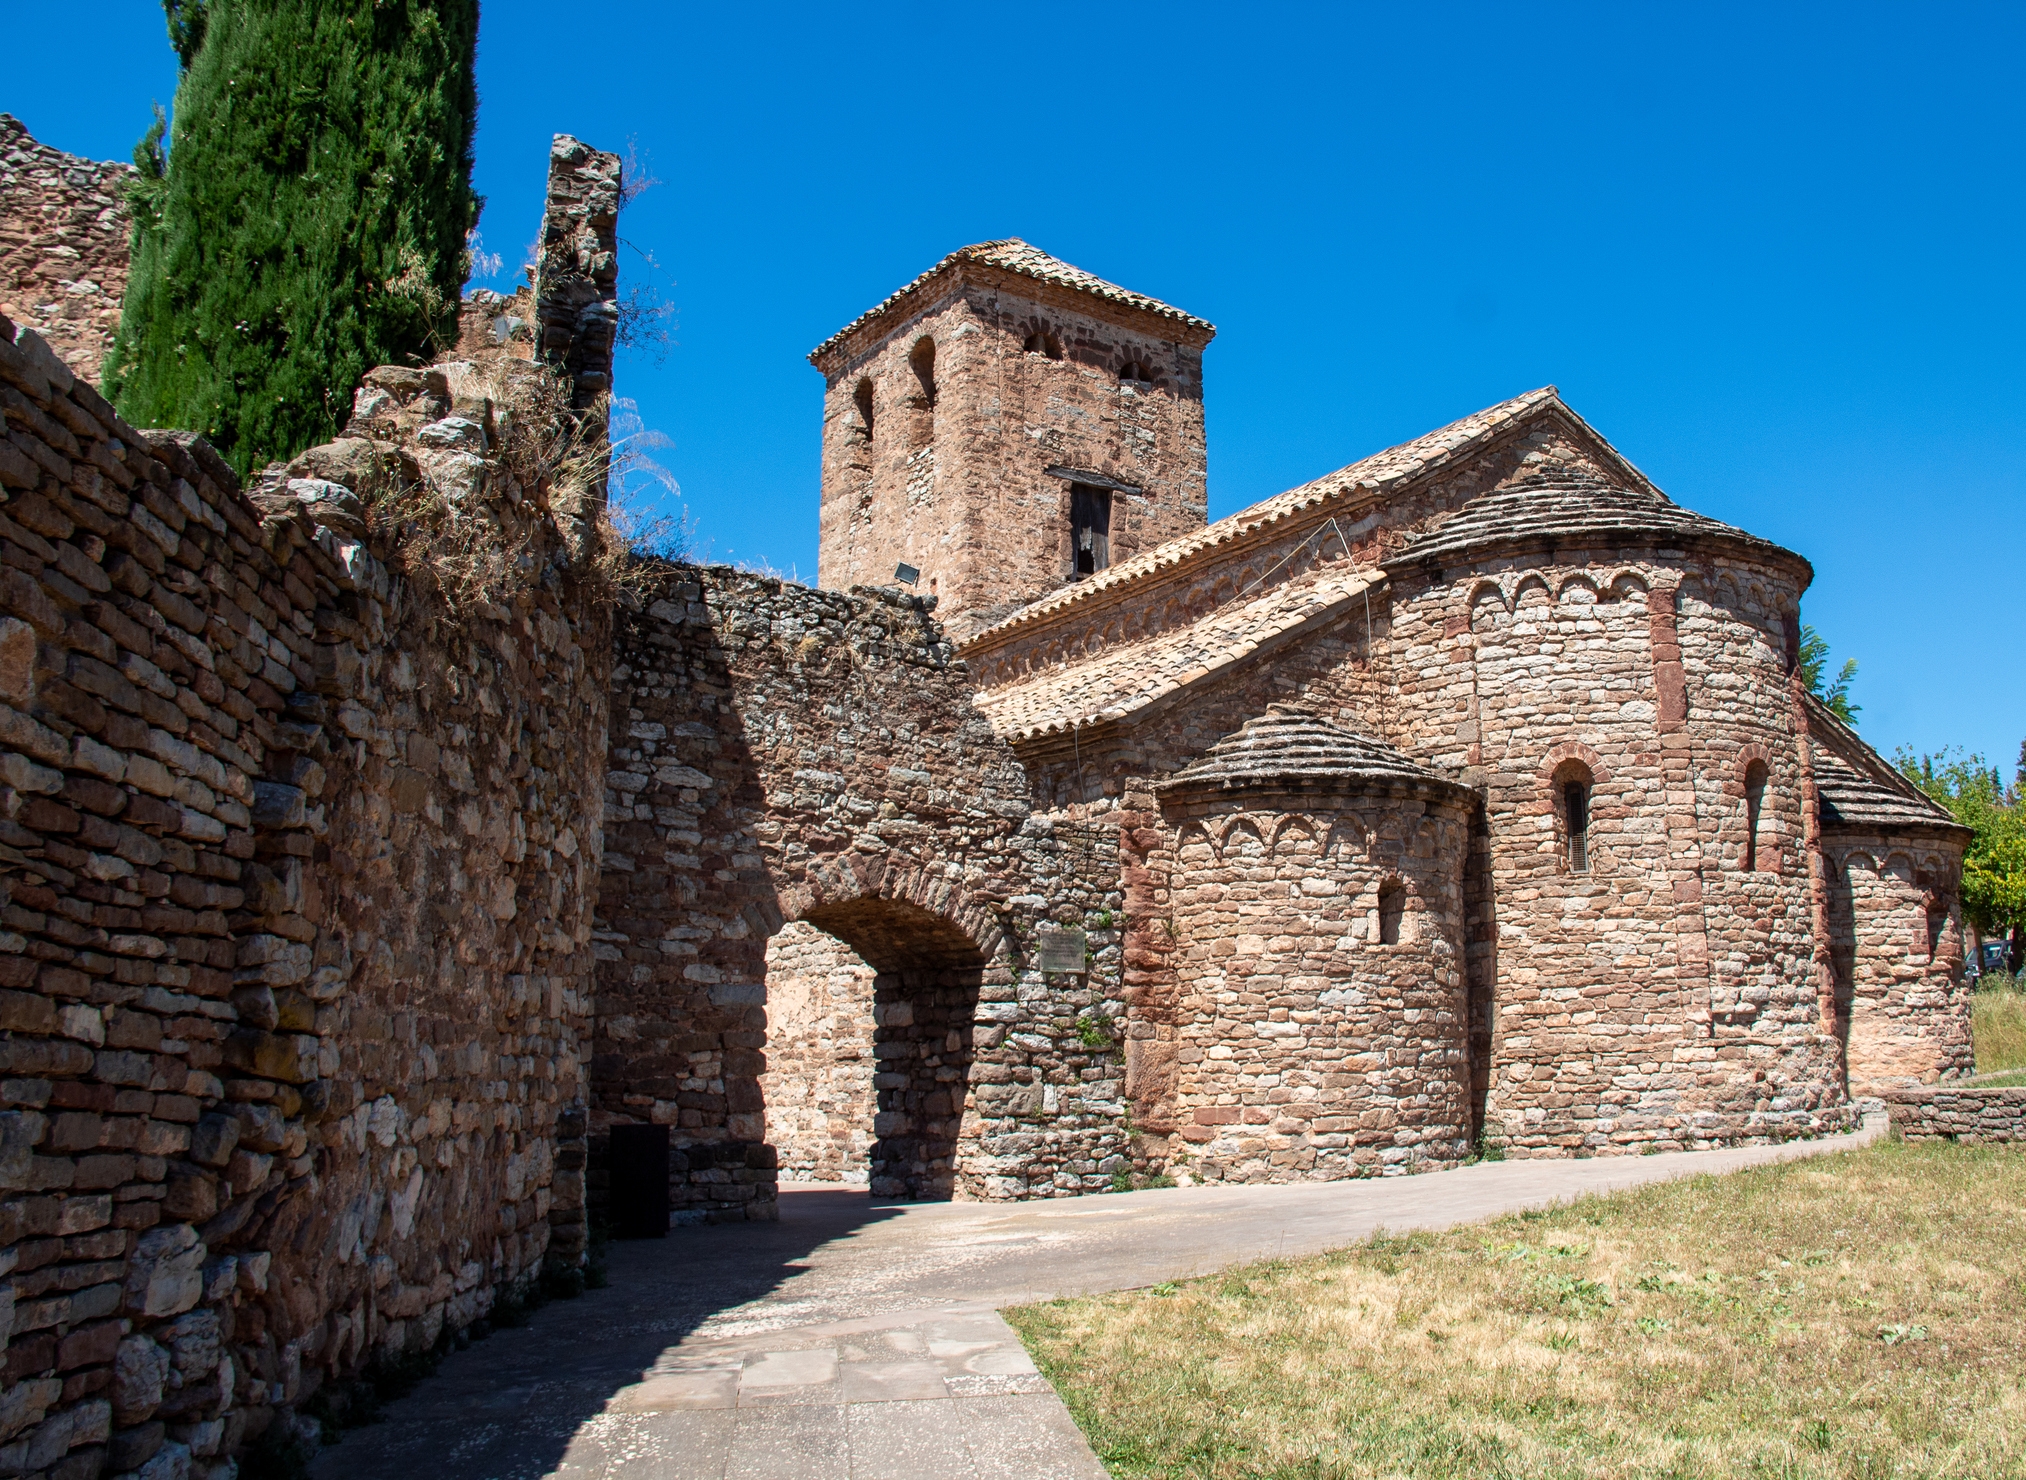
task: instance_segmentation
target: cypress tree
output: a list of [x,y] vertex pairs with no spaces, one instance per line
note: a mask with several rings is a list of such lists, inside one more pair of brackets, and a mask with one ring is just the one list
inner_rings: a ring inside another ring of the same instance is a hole
[[169,151],[161,151],[161,119],[135,152],[133,261],[119,331],[103,374],[107,393],[131,424],[199,430],[245,476],[265,462],[329,439],[343,425],[358,376],[377,363],[416,364],[453,341],[469,233],[481,205],[471,186],[478,0],[164,0],[172,43],[182,59]]

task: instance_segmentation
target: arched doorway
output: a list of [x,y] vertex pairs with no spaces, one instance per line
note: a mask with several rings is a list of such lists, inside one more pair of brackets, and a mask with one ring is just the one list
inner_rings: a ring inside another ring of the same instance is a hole
[[950,1198],[966,1139],[966,1112],[979,997],[987,965],[985,954],[964,928],[944,916],[906,901],[870,897],[820,905],[784,927],[767,943],[766,1068],[760,1081],[767,1137],[787,1178],[867,1186],[875,1197]]

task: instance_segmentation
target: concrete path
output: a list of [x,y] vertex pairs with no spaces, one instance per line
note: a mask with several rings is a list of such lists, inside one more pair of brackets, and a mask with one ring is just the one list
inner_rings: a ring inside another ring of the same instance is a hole
[[437,1376],[319,1457],[316,1480],[538,1480],[727,1480],[747,1476],[779,1480],[1099,1480],[1104,1472],[996,1309],[1008,1305],[1183,1279],[1254,1259],[1309,1254],[1355,1242],[1378,1230],[1436,1229],[1672,1177],[1729,1170],[1869,1144],[1887,1129],[1877,1115],[1856,1135],[1777,1147],[1625,1158],[1491,1164],[1408,1178],[1265,1187],[1201,1187],[1017,1204],[886,1204],[840,1188],[786,1187],[779,1223],[674,1229],[668,1238],[614,1245],[610,1288],[542,1309],[527,1328],[501,1332],[449,1358]]

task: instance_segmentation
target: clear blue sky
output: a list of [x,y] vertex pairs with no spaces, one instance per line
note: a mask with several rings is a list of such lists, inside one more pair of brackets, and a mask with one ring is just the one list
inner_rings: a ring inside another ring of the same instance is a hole
[[[680,316],[664,363],[622,362],[618,386],[674,444],[664,456],[713,555],[814,575],[821,379],[802,357],[833,330],[959,244],[1016,234],[1077,265],[1215,321],[1206,367],[1212,517],[1529,388],[1549,382],[1678,501],[1805,552],[1819,572],[1803,614],[1861,668],[1862,733],[1882,749],[1966,744],[2010,770],[2026,727],[2021,520],[2026,510],[2026,289],[2023,285],[2026,10],[2015,6],[1217,6],[539,5],[487,0],[483,12],[477,173],[486,246],[517,266],[535,229],[549,134],[640,152],[660,179],[621,222]],[[84,155],[125,158],[175,78],[157,4],[102,0],[86,7],[13,7],[1,103],[44,141]]]

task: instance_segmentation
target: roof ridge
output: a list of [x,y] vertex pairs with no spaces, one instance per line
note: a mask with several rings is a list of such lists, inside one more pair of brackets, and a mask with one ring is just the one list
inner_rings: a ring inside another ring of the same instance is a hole
[[974,261],[1038,281],[1063,287],[1216,333],[1214,324],[1157,299],[1116,284],[1060,259],[1017,236],[975,243],[956,249],[824,340],[807,355],[810,362],[819,365],[820,359],[865,325],[877,319],[960,262]]
[[[1366,483],[1376,489],[1444,465],[1457,454],[1503,433],[1526,415],[1545,407],[1558,407],[1582,422],[1561,400],[1556,386],[1550,384],[1488,407],[1412,439],[1382,449],[1307,482],[1268,497],[1189,534],[1182,535],[1029,604],[967,638],[959,648],[973,648],[987,638],[1008,633],[1161,570],[1178,565],[1200,551],[1235,540]],[[1387,460],[1426,447],[1430,456],[1409,458],[1397,470],[1369,480],[1358,475],[1369,470],[1376,473]],[[1467,427],[1471,434],[1445,447],[1441,440]],[[1628,461],[1625,466],[1648,487],[1652,485]],[[1625,462],[1600,436],[1597,441]]]

